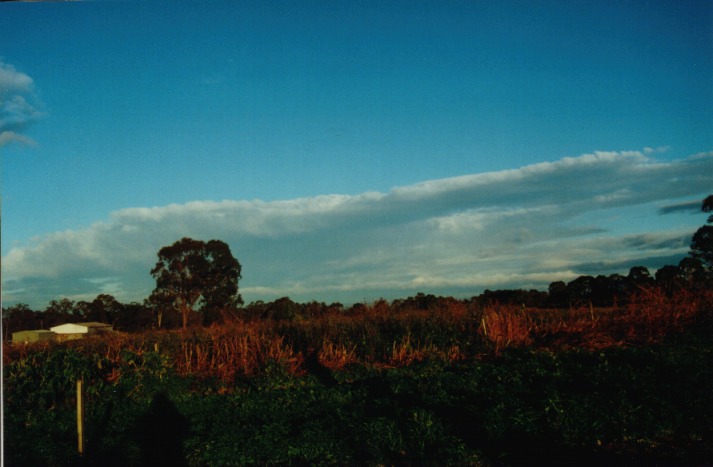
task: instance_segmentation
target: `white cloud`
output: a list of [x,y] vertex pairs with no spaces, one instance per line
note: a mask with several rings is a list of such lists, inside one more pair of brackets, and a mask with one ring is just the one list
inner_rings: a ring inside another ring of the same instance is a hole
[[25,74],[16,70],[13,66],[0,61],[0,147],[13,142],[24,144],[35,144],[32,139],[21,134],[25,127],[43,116],[40,102],[34,92],[34,87],[32,78]]
[[[703,198],[713,185],[713,153],[662,162],[641,152],[599,152],[510,170],[428,181],[382,193],[366,193],[355,196],[331,195],[270,202],[258,200],[201,201],[148,208],[129,208],[112,213],[109,219],[82,229],[54,233],[12,248],[3,259],[3,298],[5,302],[28,302],[37,307],[58,296],[88,297],[109,291],[124,301],[146,298],[155,284],[149,274],[159,249],[183,237],[225,240],[244,267],[241,291],[247,300],[268,300],[287,295],[296,300],[345,301],[403,297],[419,291],[470,296],[485,288],[542,287],[555,280],[570,280],[580,274],[624,272],[634,265],[652,266],[665,259],[684,254],[697,219],[688,226],[664,224],[672,216],[661,216],[658,208]],[[611,230],[607,220],[611,210],[640,217],[647,225]]]
[[6,64],[0,61],[0,88],[8,92],[29,92],[33,85],[33,80],[27,75],[16,70],[12,65]]
[[8,144],[12,142],[16,142],[25,145],[32,146],[36,144],[34,140],[30,138],[17,133],[13,131],[0,131],[0,147]]

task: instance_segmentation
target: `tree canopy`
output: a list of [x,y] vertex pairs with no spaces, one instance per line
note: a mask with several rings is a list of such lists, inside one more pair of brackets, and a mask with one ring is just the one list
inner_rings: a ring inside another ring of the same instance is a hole
[[209,313],[217,309],[233,307],[243,302],[238,292],[238,282],[241,277],[241,265],[233,256],[228,245],[220,240],[211,240],[206,242],[189,238],[184,238],[172,245],[164,247],[158,252],[158,260],[151,273],[156,280],[156,287],[151,296],[151,300],[157,307],[158,311],[159,328],[161,321],[161,310],[169,306],[181,314],[183,328],[187,327],[189,319],[193,312],[202,312],[204,324]]
[[[691,246],[691,256],[700,260],[707,269],[713,269],[713,213],[707,219],[707,224],[698,229],[693,236]],[[713,212],[713,195],[709,195],[702,203],[701,210],[706,213]]]

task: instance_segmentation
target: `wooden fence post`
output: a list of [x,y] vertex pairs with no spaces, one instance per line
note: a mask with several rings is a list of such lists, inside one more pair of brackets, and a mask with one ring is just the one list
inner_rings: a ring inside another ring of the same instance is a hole
[[83,378],[79,378],[76,383],[77,389],[76,387],[77,415],[77,426],[78,452],[81,457],[84,453],[84,391]]

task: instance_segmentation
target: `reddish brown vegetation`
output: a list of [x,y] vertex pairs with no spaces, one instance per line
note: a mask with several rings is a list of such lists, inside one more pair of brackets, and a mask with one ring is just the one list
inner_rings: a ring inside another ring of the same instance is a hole
[[[229,385],[238,378],[257,374],[273,362],[296,374],[305,372],[305,359],[310,352],[318,352],[320,365],[337,371],[352,363],[383,367],[401,366],[426,359],[438,359],[452,361],[474,359],[497,354],[509,347],[530,347],[556,350],[576,347],[591,350],[609,347],[655,343],[665,336],[683,332],[693,326],[712,323],[713,291],[694,292],[683,289],[674,294],[667,294],[659,288],[641,289],[626,306],[618,308],[594,308],[590,306],[564,310],[525,309],[521,307],[490,305],[481,308],[470,303],[447,299],[439,306],[427,310],[389,306],[386,302],[380,301],[355,314],[331,313],[316,317],[291,321],[260,320],[252,321],[235,320],[206,328],[196,328],[183,331],[151,331],[138,334],[114,333],[72,342],[6,346],[4,356],[6,363],[21,358],[27,353],[64,345],[97,355],[119,366],[120,360],[128,354],[139,356],[152,352],[164,356],[178,374],[218,378]],[[115,372],[110,378],[118,379],[122,376]]]

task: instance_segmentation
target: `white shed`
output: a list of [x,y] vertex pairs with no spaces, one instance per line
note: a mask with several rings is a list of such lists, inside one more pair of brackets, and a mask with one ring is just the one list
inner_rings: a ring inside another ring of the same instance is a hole
[[87,322],[83,323],[67,323],[49,328],[50,330],[58,335],[58,337],[66,339],[79,338],[89,335],[101,332],[113,331],[113,327],[109,324],[96,322]]

